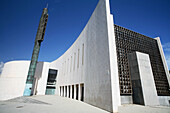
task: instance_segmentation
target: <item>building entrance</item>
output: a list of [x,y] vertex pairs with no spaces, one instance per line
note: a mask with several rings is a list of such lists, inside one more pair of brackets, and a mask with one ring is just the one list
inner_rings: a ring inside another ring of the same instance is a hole
[[54,95],[55,94],[56,84],[56,79],[58,70],[50,69],[49,70],[48,77],[46,89],[46,93],[44,94],[49,95]]

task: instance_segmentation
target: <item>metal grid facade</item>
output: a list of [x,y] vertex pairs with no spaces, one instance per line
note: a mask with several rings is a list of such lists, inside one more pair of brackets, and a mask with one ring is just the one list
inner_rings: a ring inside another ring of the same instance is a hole
[[116,41],[117,57],[118,63],[119,79],[120,89],[121,95],[130,95],[133,93],[132,90],[131,79],[129,65],[127,55],[132,52],[137,51],[144,53],[149,54],[149,55],[151,62],[152,69],[156,86],[156,88],[158,95],[170,95],[169,87],[166,75],[162,61],[158,46],[156,40],[151,38],[135,32],[119,26],[117,25],[114,26],[115,30],[115,37]]

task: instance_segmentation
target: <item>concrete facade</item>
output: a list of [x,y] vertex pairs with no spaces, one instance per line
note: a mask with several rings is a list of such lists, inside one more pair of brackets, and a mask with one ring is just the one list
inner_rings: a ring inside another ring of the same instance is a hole
[[[97,6],[88,22],[86,26],[78,38],[72,46],[58,59],[50,64],[50,68],[60,70],[58,74],[57,83],[57,87],[67,86],[67,91],[69,86],[74,85],[74,99],[76,99],[75,94],[76,96],[76,84],[80,88],[80,84],[84,84],[84,102],[88,103],[92,105],[97,106],[108,111],[117,111],[118,105],[120,105],[120,100],[119,85],[118,74],[117,65],[116,47],[114,38],[113,17],[110,13],[110,8],[108,0],[100,0]],[[79,88],[78,101],[81,97],[80,90]],[[66,87],[64,87],[64,94],[67,98],[66,91]],[[60,92],[58,87],[58,96]],[[72,87],[71,90],[72,92]]]
[[[7,100],[13,98],[20,97],[18,96],[23,96],[25,85],[26,79],[28,72],[30,61],[13,61],[5,63],[3,71],[0,78],[0,100]],[[48,63],[44,62],[43,63],[43,68],[41,72],[42,76],[39,80],[38,82],[37,89],[37,95],[45,95],[46,86],[48,73]],[[36,71],[36,73],[40,73],[38,72]]]
[[132,98],[133,96],[133,101],[135,104],[139,104],[152,106],[159,105],[159,102],[157,94],[154,80],[151,66],[149,56],[150,55],[138,52],[133,52],[135,53],[130,53],[128,56],[130,67],[131,76],[133,92]]
[[160,105],[163,106],[169,106],[170,108],[170,96],[158,96]]
[[28,61],[10,61],[12,62],[5,63],[0,79],[0,100],[5,100],[13,98],[20,96],[23,96],[23,94],[25,86],[26,79],[28,71],[29,65],[30,62]]
[[[47,62],[42,62],[42,67],[41,68],[43,69],[39,69],[42,71],[38,72],[37,73],[37,71],[36,69],[35,76],[38,78],[37,89],[36,95],[45,95],[46,88],[48,75],[49,67],[49,63]],[[37,74],[39,73],[40,74],[41,72],[41,76]],[[38,64],[39,66],[39,63]]]
[[121,96],[121,102],[122,106],[124,104],[133,104],[133,101],[132,96],[126,95],[128,96]]
[[[117,56],[113,17],[110,13],[110,9],[109,0],[99,0],[98,4],[95,9],[87,24],[77,39],[69,49],[60,57],[56,60],[50,63],[44,62],[38,63],[35,75],[36,80],[35,85],[35,95],[45,95],[47,88],[47,82],[49,75],[49,70],[57,70],[57,73],[55,89],[55,94],[60,96],[77,100],[82,101],[110,112],[118,112],[118,106],[125,104],[132,104],[138,101],[143,103],[143,105],[163,105],[169,106],[169,96],[157,96],[155,84],[151,67],[149,56],[145,54],[137,52],[133,53],[129,61],[131,69],[132,83],[137,83],[139,87],[133,87],[134,90],[137,89],[133,94],[137,94],[141,95],[134,100],[134,95],[120,95],[120,88],[119,81]],[[2,74],[0,78],[0,100],[5,100],[17,97],[23,95],[26,79],[28,72],[29,65],[30,61],[13,61],[5,64]],[[160,40],[157,39],[159,47],[160,52],[166,70],[168,69],[166,63],[161,45]],[[13,85],[13,90],[11,90],[11,85]],[[167,75],[168,80],[170,75]]]

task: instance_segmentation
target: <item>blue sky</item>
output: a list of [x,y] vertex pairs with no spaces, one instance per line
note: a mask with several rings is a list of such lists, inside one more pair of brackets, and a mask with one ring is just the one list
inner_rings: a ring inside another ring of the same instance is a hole
[[[6,62],[14,60],[30,60],[31,58],[35,38],[39,22],[40,17],[43,9],[48,2],[49,16],[45,37],[41,47],[39,57],[39,61],[43,61],[50,62],[55,60],[63,54],[73,43],[79,35],[88,21],[91,15],[97,4],[98,0],[0,0],[1,7],[0,8],[1,12],[0,25],[0,62]],[[170,0],[110,0],[111,12],[114,16],[114,23],[145,35],[154,38],[159,36],[163,45],[165,54],[169,68],[170,68],[170,13]]]

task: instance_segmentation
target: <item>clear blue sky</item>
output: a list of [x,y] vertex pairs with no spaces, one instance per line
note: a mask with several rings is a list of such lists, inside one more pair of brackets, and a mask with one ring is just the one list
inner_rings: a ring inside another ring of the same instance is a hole
[[[45,35],[45,39],[42,43],[39,56],[39,61],[45,61],[50,62],[56,59],[64,53],[73,43],[79,35],[83,29],[90,17],[97,4],[98,0],[0,0],[1,7],[0,8],[1,12],[0,25],[0,62],[7,62],[13,60],[30,60],[31,58],[35,38],[39,22],[43,8],[45,7],[48,2],[49,16]],[[114,16],[114,23],[124,27],[130,29],[148,36],[154,38],[158,36],[160,37],[163,45],[167,61],[170,68],[170,0],[110,0],[111,12]]]

